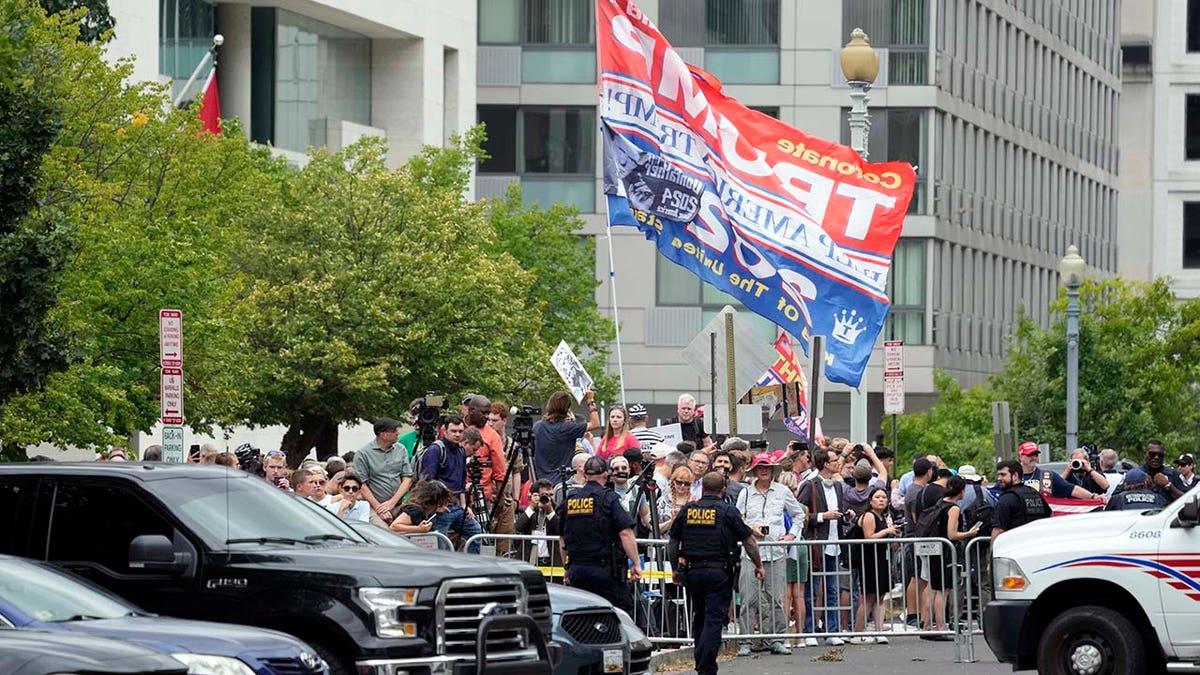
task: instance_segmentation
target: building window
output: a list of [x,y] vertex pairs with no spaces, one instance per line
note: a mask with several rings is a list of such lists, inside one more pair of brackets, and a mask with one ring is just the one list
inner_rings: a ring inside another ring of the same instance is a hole
[[1186,29],[1187,33],[1186,38],[1188,52],[1200,52],[1200,0],[1188,0],[1187,8]]
[[1185,98],[1185,160],[1200,160],[1200,94],[1188,94]]
[[885,323],[883,334],[887,339],[897,339],[911,345],[924,344],[925,304],[925,240],[900,239],[894,251],[891,271],[889,275],[887,293],[892,304]]
[[[926,149],[928,145],[926,130],[926,110],[918,108],[875,108],[870,111],[871,125],[868,141],[869,160],[873,162],[904,161],[918,168],[918,181],[909,208],[909,214],[927,214],[924,168],[926,164]],[[849,144],[850,135],[848,119],[849,108],[843,108],[841,117],[842,123],[841,139],[844,144]]]
[[527,201],[544,203],[561,202],[575,205],[583,212],[590,213],[595,211],[595,140],[596,136],[595,107],[540,107],[478,106],[478,120],[485,124],[488,137],[483,149],[491,156],[478,167],[481,174],[514,174],[519,176]]
[[855,28],[862,28],[868,35],[874,48],[888,50],[888,84],[893,85],[929,85],[929,57],[930,45],[928,15],[928,0],[846,0],[843,6],[843,35],[845,40]]
[[214,30],[212,3],[207,0],[159,0],[160,11],[159,42],[160,73],[177,81],[178,87],[186,82],[212,45]]
[[1183,243],[1182,266],[1186,269],[1200,269],[1200,202],[1191,201],[1183,203]]
[[276,48],[274,98],[275,105],[273,142],[276,147],[304,153],[310,146],[325,146],[327,124],[345,121],[365,125],[371,124],[371,43],[368,37],[284,10],[276,12]]
[[739,311],[740,317],[756,336],[760,336],[765,344],[772,344],[778,335],[778,327],[773,322],[750,311],[741,303],[731,296],[704,282],[692,272],[660,255],[656,255],[656,306],[671,306],[702,307],[702,325],[706,325],[725,305],[730,305]]
[[594,44],[594,24],[595,8],[593,0],[478,0],[479,41],[483,44],[570,45],[582,46]]
[[[691,59],[727,84],[778,84],[780,80],[780,56],[779,52],[780,0],[661,0],[658,27],[674,47],[682,49],[685,60]],[[689,51],[702,48],[703,54]]]

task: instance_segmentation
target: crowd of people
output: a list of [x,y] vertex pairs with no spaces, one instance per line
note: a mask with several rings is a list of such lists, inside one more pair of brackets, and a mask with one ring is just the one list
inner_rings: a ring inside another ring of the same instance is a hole
[[[757,648],[784,655],[796,647],[816,646],[819,634],[827,645],[884,643],[893,620],[928,633],[927,639],[947,639],[946,594],[954,587],[950,556],[919,555],[911,544],[845,546],[840,542],[933,537],[958,545],[977,537],[993,537],[1053,513],[1046,497],[1094,502],[1096,509],[1157,508],[1181,497],[1198,482],[1193,455],[1183,453],[1168,466],[1162,441],[1148,440],[1142,463],[1123,472],[1116,451],[1083,448],[1073,451],[1065,468],[1056,472],[1037,466],[1043,451],[1033,441],[1019,445],[1017,459],[998,463],[993,484],[971,464],[951,468],[935,453],[920,455],[900,469],[890,448],[838,438],[813,448],[798,440],[775,452],[756,451],[742,438],[713,439],[704,429],[692,395],[679,396],[676,418],[683,440],[671,446],[648,425],[645,405],[611,406],[603,420],[589,390],[577,415],[568,392],[553,393],[532,430],[532,448],[520,448],[508,431],[509,407],[480,395],[464,396],[458,413],[443,416],[435,442],[420,449],[416,432],[387,417],[373,422],[374,439],[358,450],[288,469],[284,453],[243,447],[231,453],[206,444],[190,460],[251,470],[276,487],[316,502],[343,519],[375,524],[405,535],[440,532],[461,543],[482,532],[558,537],[560,542],[496,540],[497,550],[545,567],[566,563],[568,583],[591,590],[632,611],[638,594],[627,584],[640,576],[645,547],[639,551],[634,538],[669,537],[673,548],[668,556],[698,613],[692,617],[698,659],[713,656],[711,621],[733,622],[744,636],[737,653],[747,656]],[[883,602],[888,593],[903,594],[906,616],[890,618]],[[724,585],[740,594],[717,611]],[[753,635],[798,634],[795,639],[752,640]],[[112,451],[107,461],[128,461],[125,451]],[[161,459],[161,450],[151,446],[142,459]]]

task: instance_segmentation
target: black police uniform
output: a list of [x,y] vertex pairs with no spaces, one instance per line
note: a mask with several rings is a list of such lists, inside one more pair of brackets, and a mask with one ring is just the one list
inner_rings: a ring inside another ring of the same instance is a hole
[[716,496],[706,495],[699,500],[686,504],[672,525],[669,537],[679,543],[679,556],[685,560],[684,582],[692,607],[692,633],[694,637],[694,658],[698,675],[714,675],[717,671],[717,657],[721,642],[721,631],[726,624],[733,590],[734,566],[738,559],[737,543],[752,535],[735,506]]
[[993,525],[1006,531],[1010,530],[1035,520],[1051,516],[1051,509],[1041,493],[1025,484],[1020,483],[1015,486],[1007,489],[1002,493],[996,504],[993,520]]
[[1167,501],[1161,493],[1147,488],[1136,488],[1127,490],[1120,490],[1113,494],[1104,510],[1108,511],[1123,510],[1147,510],[1166,506]]
[[615,492],[593,481],[589,482],[569,495],[557,508],[567,555],[568,580],[571,586],[600,595],[616,606],[633,613],[632,594],[628,586],[626,556],[618,538],[622,531],[633,527],[634,521],[621,506],[619,498]]

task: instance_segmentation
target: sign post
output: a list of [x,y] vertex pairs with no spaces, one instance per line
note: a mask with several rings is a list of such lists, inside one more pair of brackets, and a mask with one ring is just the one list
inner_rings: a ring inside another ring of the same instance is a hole
[[903,414],[905,399],[903,365],[903,341],[893,340],[884,342],[884,414],[891,415],[892,445],[892,452],[899,452],[897,447],[898,442],[897,415]]
[[183,463],[186,459],[184,448],[184,430],[183,387],[182,312],[174,309],[162,309],[159,313],[160,343],[160,408],[162,428],[161,443],[164,463]]

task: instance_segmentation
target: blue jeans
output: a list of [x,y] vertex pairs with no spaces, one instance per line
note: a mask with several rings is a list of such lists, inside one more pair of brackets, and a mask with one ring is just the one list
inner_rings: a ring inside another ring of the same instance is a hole
[[[449,536],[451,530],[457,530],[458,534],[465,540],[482,533],[482,529],[478,522],[475,518],[467,518],[464,510],[458,504],[452,504],[447,512],[438,514],[433,523],[433,530]],[[477,540],[468,547],[467,553],[478,554],[480,550],[480,545]]]
[[[805,586],[805,604],[806,610],[805,633],[815,633],[815,614],[813,607],[814,590],[819,584],[824,586],[824,604],[827,608],[824,613],[824,633],[836,635],[840,630],[839,612],[837,608],[840,600],[838,578],[836,574],[840,572],[839,557],[827,555],[822,554],[823,564],[820,570],[814,565],[811,582]],[[827,576],[818,575],[818,571],[831,573]],[[813,554],[812,558],[815,562],[818,558]]]

